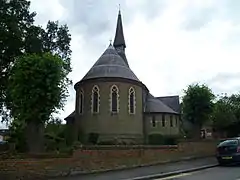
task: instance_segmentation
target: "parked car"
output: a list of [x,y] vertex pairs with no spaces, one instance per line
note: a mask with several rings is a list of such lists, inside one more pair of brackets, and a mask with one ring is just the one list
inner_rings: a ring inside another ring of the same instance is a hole
[[235,137],[237,138],[231,138],[223,141],[218,144],[216,151],[216,157],[218,161],[219,165],[224,165],[232,163],[240,163],[240,137]]

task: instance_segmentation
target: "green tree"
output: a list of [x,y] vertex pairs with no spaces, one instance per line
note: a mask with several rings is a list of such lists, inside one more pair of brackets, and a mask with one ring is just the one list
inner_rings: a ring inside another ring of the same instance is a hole
[[203,125],[208,121],[213,110],[213,101],[215,97],[211,90],[208,86],[204,85],[196,84],[192,84],[191,86],[190,84],[186,90],[184,90],[184,94],[182,102],[183,118],[185,120],[190,122],[193,126],[193,132],[195,137],[199,137],[200,135],[200,131]]
[[227,135],[228,136],[230,137],[239,135],[240,121],[240,98],[239,94],[234,94],[230,96],[224,96],[220,97],[216,103],[214,105],[214,110],[212,116],[212,120],[214,129],[223,136]]
[[236,118],[236,121],[240,121],[240,94],[233,94],[229,97],[231,104],[231,105],[235,114]]
[[[71,70],[70,58],[71,54],[70,45],[71,37],[67,25],[59,25],[58,21],[54,22],[48,21],[46,29],[39,26],[33,24],[36,13],[30,12],[30,1],[24,0],[19,1],[13,0],[2,0],[0,3],[0,70],[0,116],[2,116],[4,120],[8,120],[10,115],[7,110],[5,104],[10,102],[5,102],[10,99],[7,98],[6,89],[8,83],[9,75],[11,68],[15,63],[18,59],[17,57],[27,53],[35,53],[40,55],[46,52],[51,52],[51,53],[59,56],[64,62],[64,71],[68,74]],[[71,81],[67,79],[69,82]]]
[[231,103],[236,119],[232,124],[232,125],[229,126],[228,131],[228,135],[231,136],[240,136],[240,130],[239,132],[240,126],[240,94],[234,94],[230,96],[230,99]]
[[34,55],[26,55],[19,57],[13,66],[10,73],[10,79],[8,83],[7,90],[7,95],[8,99],[7,108],[10,109],[11,113],[15,121],[20,122],[25,133],[26,142],[28,147],[28,151],[33,152],[39,152],[43,150],[44,140],[44,127],[46,122],[48,121],[52,114],[63,108],[68,93],[67,88],[69,84],[67,77],[68,72],[65,71],[66,62],[60,58],[56,55],[52,55],[49,53],[45,53],[41,55],[32,54]]
[[64,124],[62,124],[62,120],[59,118],[50,117],[52,118],[47,122],[45,130],[45,133],[49,134],[53,134],[51,135],[59,137],[61,138],[65,138],[65,133],[66,125]]
[[214,104],[214,109],[212,114],[212,118],[213,126],[216,130],[222,132],[224,131],[237,120],[236,115],[234,111],[233,104],[231,101],[231,98],[230,98],[226,96],[221,96],[218,101]]
[[62,124],[62,120],[59,118],[55,118],[53,116],[50,120],[50,121],[47,122],[45,130],[45,140],[46,150],[56,150],[65,149],[66,147],[66,124]]
[[10,68],[16,57],[22,54],[25,45],[24,41],[27,34],[28,29],[33,25],[35,13],[30,13],[29,8],[31,2],[23,0],[22,1],[10,0],[1,0],[0,3],[0,115],[6,115],[3,117],[7,117],[6,111],[7,110],[3,108],[4,106],[6,96],[5,91]]

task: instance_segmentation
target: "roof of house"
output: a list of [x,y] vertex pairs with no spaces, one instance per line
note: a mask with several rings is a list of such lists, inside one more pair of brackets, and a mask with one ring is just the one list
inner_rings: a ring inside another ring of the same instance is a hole
[[87,73],[83,78],[81,81],[83,81],[89,79],[101,78],[108,77],[112,77],[123,78],[132,80],[140,82],[136,75],[133,72],[128,66],[123,59],[118,53],[114,47],[110,44],[109,46],[97,61]]
[[76,115],[75,111],[75,109],[72,113],[65,118],[63,119],[65,120],[74,119],[75,117],[75,113]]
[[165,104],[160,100],[157,98],[150,94],[149,94],[147,99],[145,112],[148,113],[166,113],[173,114],[177,114],[179,113],[175,111]]
[[169,96],[157,97],[157,99],[161,100],[161,101],[175,111],[179,113],[181,112],[180,104],[179,100],[179,96],[177,95],[175,96]]

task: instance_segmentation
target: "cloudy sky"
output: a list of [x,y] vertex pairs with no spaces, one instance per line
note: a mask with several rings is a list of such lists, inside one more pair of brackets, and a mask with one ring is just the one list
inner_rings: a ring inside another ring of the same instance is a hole
[[[240,68],[240,53],[239,49],[240,41],[240,0],[125,0],[32,0],[31,10],[37,12],[36,23],[44,26],[48,20],[57,20],[68,25],[72,36],[71,49],[72,47],[72,63],[73,71],[70,76],[74,83],[80,80],[87,72],[108,46],[110,41],[114,37],[119,4],[121,4],[121,9],[123,20],[125,38],[127,46],[126,53],[131,68],[142,82],[148,87],[153,95],[158,96],[182,94],[182,90],[188,85],[194,82],[206,83],[212,88],[215,93],[223,93],[221,92],[234,93],[239,91],[240,85],[239,81],[240,75],[239,66]],[[75,100],[75,90],[70,86],[70,94],[65,109],[59,116],[63,118],[73,111]]]

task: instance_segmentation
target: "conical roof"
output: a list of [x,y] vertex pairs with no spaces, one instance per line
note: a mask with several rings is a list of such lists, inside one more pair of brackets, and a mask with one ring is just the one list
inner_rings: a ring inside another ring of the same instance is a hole
[[126,57],[125,52],[126,45],[123,31],[123,27],[121,13],[119,9],[119,14],[118,14],[116,30],[113,46],[115,47],[118,53],[123,59],[129,68],[129,65]]
[[110,77],[123,78],[132,80],[140,82],[136,75],[133,72],[128,66],[123,59],[118,53],[114,47],[110,44],[109,46],[97,61],[87,73],[83,78],[81,81],[98,78]]
[[117,26],[115,35],[114,44],[113,43],[114,47],[123,46],[125,48],[126,46],[124,37],[123,28],[121,14],[120,10],[119,12],[117,22]]
[[73,119],[75,118],[76,112],[74,110],[70,115],[65,118],[64,119],[64,120],[68,120]]
[[146,108],[145,112],[150,113],[164,113],[175,114],[179,114],[176,112],[166,105],[160,100],[154,97],[153,95],[149,94],[147,100]]

